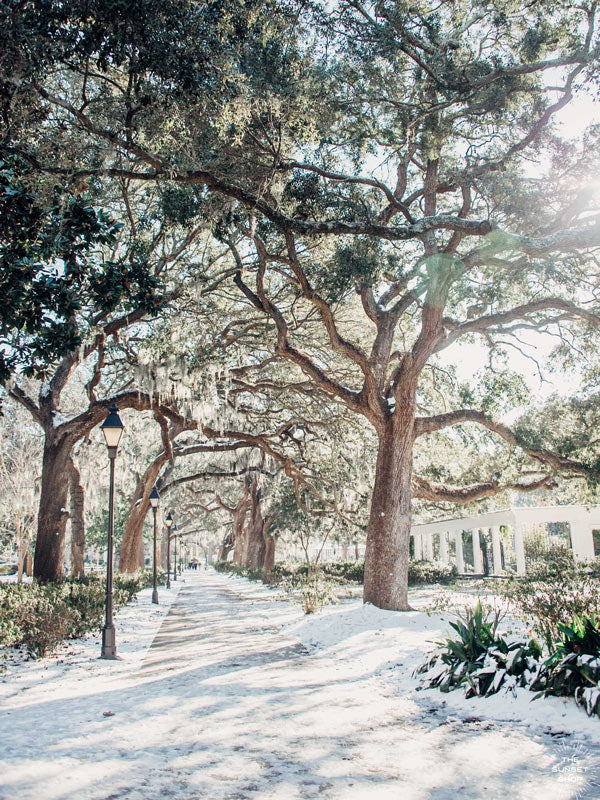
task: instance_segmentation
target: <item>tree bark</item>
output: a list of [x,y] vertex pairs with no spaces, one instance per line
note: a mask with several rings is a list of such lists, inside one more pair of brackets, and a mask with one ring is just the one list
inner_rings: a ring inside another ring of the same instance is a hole
[[409,420],[404,414],[389,421],[379,435],[379,443],[366,546],[363,600],[383,609],[394,610],[408,610],[407,583],[409,556],[409,543],[411,523],[411,483],[414,423],[411,414]]
[[245,487],[242,497],[235,507],[232,512],[233,522],[233,549],[234,547],[233,561],[241,565],[246,563],[247,554],[248,530],[245,524],[247,513],[250,507],[249,496],[249,486]]
[[71,515],[70,519],[71,527],[71,575],[75,578],[84,577],[85,541],[84,501],[84,491],[79,470],[71,458],[70,489],[70,507]]
[[220,561],[227,561],[230,553],[233,548],[233,539],[231,531],[227,531],[219,548],[218,553],[217,559]]
[[17,582],[21,585],[23,577],[24,557],[22,539],[22,535],[21,531],[18,531],[17,538]]
[[136,506],[135,501],[136,491],[130,512],[127,518],[119,555],[119,571],[122,573],[132,573],[136,572],[138,568],[139,552],[139,542],[142,535],[144,522],[149,504],[142,503],[142,499],[138,498]]
[[159,528],[160,550],[160,564],[163,569],[166,569],[167,563],[167,559],[168,539],[169,533],[168,529],[164,525],[164,521],[162,521]]
[[250,489],[250,517],[246,531],[245,554],[244,565],[251,568],[262,568],[264,564],[266,551],[266,544],[264,534],[264,528],[265,522],[262,514],[261,503],[261,490],[256,480],[254,480]]
[[23,573],[30,577],[33,575],[33,559],[30,553],[26,551],[23,558]]
[[144,566],[143,530],[146,517],[150,507],[150,495],[164,465],[173,457],[172,440],[180,431],[179,427],[169,431],[167,419],[156,409],[155,418],[160,425],[163,450],[150,464],[137,484],[130,506],[130,510],[125,526],[119,557],[119,572],[124,573],[133,573]]
[[62,580],[64,576],[64,558],[66,525],[69,515],[66,507],[68,498],[71,451],[71,443],[63,438],[58,439],[48,432],[44,444],[40,500],[38,516],[38,528],[34,561],[34,577],[41,582]]
[[275,556],[276,538],[273,536],[268,534],[265,529],[264,533],[265,547],[264,561],[262,566],[263,574],[267,573],[274,567]]
[[139,539],[138,546],[138,569],[145,569],[145,552],[143,536],[143,525],[142,528],[142,534]]

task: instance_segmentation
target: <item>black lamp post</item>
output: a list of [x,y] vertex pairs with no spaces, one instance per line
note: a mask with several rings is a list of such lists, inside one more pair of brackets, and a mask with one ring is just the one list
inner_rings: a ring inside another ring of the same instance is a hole
[[170,590],[170,572],[171,568],[170,561],[170,550],[171,532],[171,528],[173,524],[173,518],[170,512],[165,519],[165,524],[167,528],[167,569],[166,588]]
[[114,484],[115,462],[118,447],[124,427],[118,414],[118,409],[116,405],[111,405],[107,416],[101,427],[107,445],[110,467],[108,523],[107,560],[106,597],[106,610],[105,623],[102,633],[102,641],[101,658],[108,659],[117,659],[115,628],[113,622],[113,605],[112,601],[113,579],[114,512]]
[[158,605],[157,574],[157,512],[159,501],[159,494],[155,486],[154,486],[150,495],[150,502],[153,512],[153,587],[152,602]]
[[173,577],[173,580],[176,581],[177,579],[177,537],[175,533],[177,526],[173,524],[173,528],[174,552]]

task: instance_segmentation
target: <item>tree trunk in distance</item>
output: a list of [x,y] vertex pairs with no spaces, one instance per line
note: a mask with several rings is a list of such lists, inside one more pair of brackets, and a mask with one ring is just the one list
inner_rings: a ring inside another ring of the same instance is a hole
[[265,551],[263,567],[263,574],[267,574],[273,568],[275,561],[275,557],[276,537],[266,534],[265,535]]
[[138,549],[138,569],[145,569],[145,552],[143,536],[143,524],[142,527],[142,534],[139,538]]
[[218,553],[217,560],[222,561],[227,561],[229,554],[233,548],[233,542],[232,535],[229,530],[225,535],[221,544],[219,548]]
[[169,458],[166,451],[150,463],[137,485],[130,506],[129,513],[125,525],[119,556],[119,573],[133,573],[144,567],[143,546],[143,531],[144,523],[150,507],[150,494],[157,480],[162,468]]
[[[145,518],[150,505],[149,498],[144,501],[144,497],[136,498],[138,493],[137,490],[126,522],[121,546],[119,556],[119,572],[124,573],[135,573],[139,567],[139,556]],[[148,492],[148,497],[151,490],[151,487]]]
[[220,545],[218,553],[218,559],[216,560],[223,561],[227,561],[232,548],[226,545]]
[[248,532],[245,523],[246,518],[249,507],[249,488],[246,487],[243,495],[233,511],[233,546],[234,550],[233,559],[234,562],[241,565],[245,564],[247,555],[247,536]]
[[252,568],[262,568],[264,564],[266,549],[266,544],[264,534],[264,519],[262,515],[261,502],[261,491],[256,480],[252,484],[250,491],[250,516],[246,532],[244,567],[245,566]]
[[33,575],[33,558],[29,552],[25,552],[23,563],[23,570],[24,574],[30,577]]
[[159,534],[160,547],[159,545],[160,557],[160,564],[162,568],[166,569],[167,561],[168,533],[165,525],[161,525],[159,529],[163,533]]
[[63,440],[57,441],[47,432],[44,444],[41,489],[38,517],[38,527],[34,561],[34,577],[42,583],[62,580],[64,576],[64,557],[66,525],[69,515],[66,509],[69,489],[71,446]]
[[75,578],[84,577],[85,541],[84,498],[84,491],[79,470],[71,458],[70,489],[70,506],[71,514],[70,518],[71,530],[71,575]]
[[20,585],[22,583],[23,575],[23,565],[24,557],[22,543],[22,535],[19,531],[17,538],[17,581]]

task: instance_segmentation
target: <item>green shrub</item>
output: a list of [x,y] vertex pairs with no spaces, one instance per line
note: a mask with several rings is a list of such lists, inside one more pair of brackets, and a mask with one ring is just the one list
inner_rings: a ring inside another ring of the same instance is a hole
[[0,586],[0,645],[13,646],[24,645],[31,654],[41,656],[53,649],[67,636],[72,627],[77,624],[78,612],[70,606],[65,598],[62,586],[58,585],[39,586],[35,584],[5,585]]
[[507,598],[518,614],[546,644],[549,650],[561,635],[561,626],[567,625],[576,617],[600,616],[600,587],[598,579],[589,565],[578,562],[569,548],[555,545],[540,553],[531,562],[525,575],[512,577],[499,587],[499,592]]
[[584,707],[588,715],[595,714],[600,717],[600,689],[598,685],[600,680],[600,622],[594,617],[577,617],[569,624],[559,624],[561,637],[554,651],[544,663],[532,684],[532,690],[542,690],[538,696],[573,696],[578,705]]
[[314,575],[306,578],[300,589],[300,595],[303,609],[305,614],[309,614],[314,613],[324,606],[330,604],[338,602],[335,590],[338,585],[320,575]]
[[279,562],[274,564],[269,573],[269,579],[276,583],[279,580],[292,577],[295,573],[296,569],[296,565],[290,565],[285,562]]
[[282,563],[276,564],[270,572],[265,574],[259,568],[250,568],[228,561],[218,561],[212,565],[217,571],[227,574],[235,574],[253,580],[261,580],[267,584],[281,587],[297,600],[298,596],[306,614],[313,613],[326,604],[337,602],[336,590],[340,582],[346,580],[337,576],[327,575],[321,567],[314,568],[309,573],[307,564],[297,565],[290,565]]
[[263,576],[263,571],[259,568],[254,568],[246,567],[230,561],[218,561],[213,564],[213,566],[216,570],[228,574],[235,574],[256,581],[261,580]]
[[517,686],[527,686],[536,672],[542,649],[535,640],[509,642],[498,633],[500,614],[490,609],[485,611],[479,601],[475,608],[466,610],[464,619],[450,624],[457,635],[439,643],[438,651],[418,669],[417,673],[424,674],[427,688],[437,687],[444,693],[461,687],[465,689],[466,696],[488,696],[497,692],[502,686],[513,689]]
[[[32,655],[40,657],[52,651],[64,640],[79,637],[90,631],[100,631],[104,618],[106,587],[105,580],[98,575],[93,574],[79,579],[67,580],[58,584],[0,584],[0,646],[25,646]],[[147,579],[144,573],[132,576],[116,575],[114,579],[113,603],[115,610],[130,602],[144,585]]]
[[[303,584],[309,575],[309,567],[305,564],[290,564],[283,562],[276,563],[268,574],[263,575],[259,569],[254,570],[239,565],[230,561],[219,561],[212,565],[216,570],[225,573],[233,573],[255,580],[261,580],[270,585],[277,585],[283,582],[297,587]],[[456,566],[442,563],[422,560],[409,562],[408,585],[416,585],[432,583],[449,583],[457,576]],[[354,562],[325,562],[311,566],[310,575],[320,575],[335,582],[361,584],[364,580],[364,559]]]
[[362,583],[364,579],[364,560],[353,562],[326,562],[320,565],[320,569],[325,575],[341,579],[348,582]]
[[[105,599],[106,595],[105,582],[97,579],[86,584],[76,579],[65,584],[65,588],[68,588],[68,595],[65,599],[68,606],[76,612],[69,638],[73,638],[81,636],[87,632],[101,627],[104,619]],[[114,600],[117,607],[124,604],[118,594]]]
[[415,561],[409,561],[408,576],[408,586],[437,583],[448,583],[455,579],[457,575],[457,570],[455,565],[446,564],[442,562],[430,561],[423,560]]
[[[138,582],[138,587],[135,593],[136,593],[146,588],[152,588],[153,584],[153,572],[152,568],[147,568],[136,573],[132,576],[117,575],[114,579],[122,579],[126,577],[129,579],[136,578]],[[166,570],[161,567],[157,567],[157,584],[159,585],[166,582]]]

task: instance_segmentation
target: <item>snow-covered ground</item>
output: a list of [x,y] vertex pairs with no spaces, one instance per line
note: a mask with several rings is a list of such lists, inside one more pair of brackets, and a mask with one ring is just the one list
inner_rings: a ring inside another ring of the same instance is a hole
[[[15,573],[6,575],[0,575],[0,583],[18,583],[18,576],[16,572]],[[22,583],[31,583],[33,579],[30,576],[24,575],[22,579]]]
[[[467,700],[458,692],[419,691],[412,671],[447,628],[447,619],[417,611],[401,614],[382,611],[353,599],[306,618],[299,607],[266,586],[211,572],[188,573],[166,618],[164,605],[152,608],[148,590],[117,616],[120,662],[99,661],[97,637],[69,644],[57,658],[11,665],[0,678],[0,799],[5,800],[125,799],[130,800],[291,800],[315,798],[338,800],[452,800],[456,798],[600,798],[600,788],[594,785],[594,767],[600,780],[600,720],[590,719],[571,702],[553,698],[531,702],[530,692]],[[417,607],[430,600],[430,592],[414,592],[411,601]],[[171,601],[163,590],[160,601]]]

